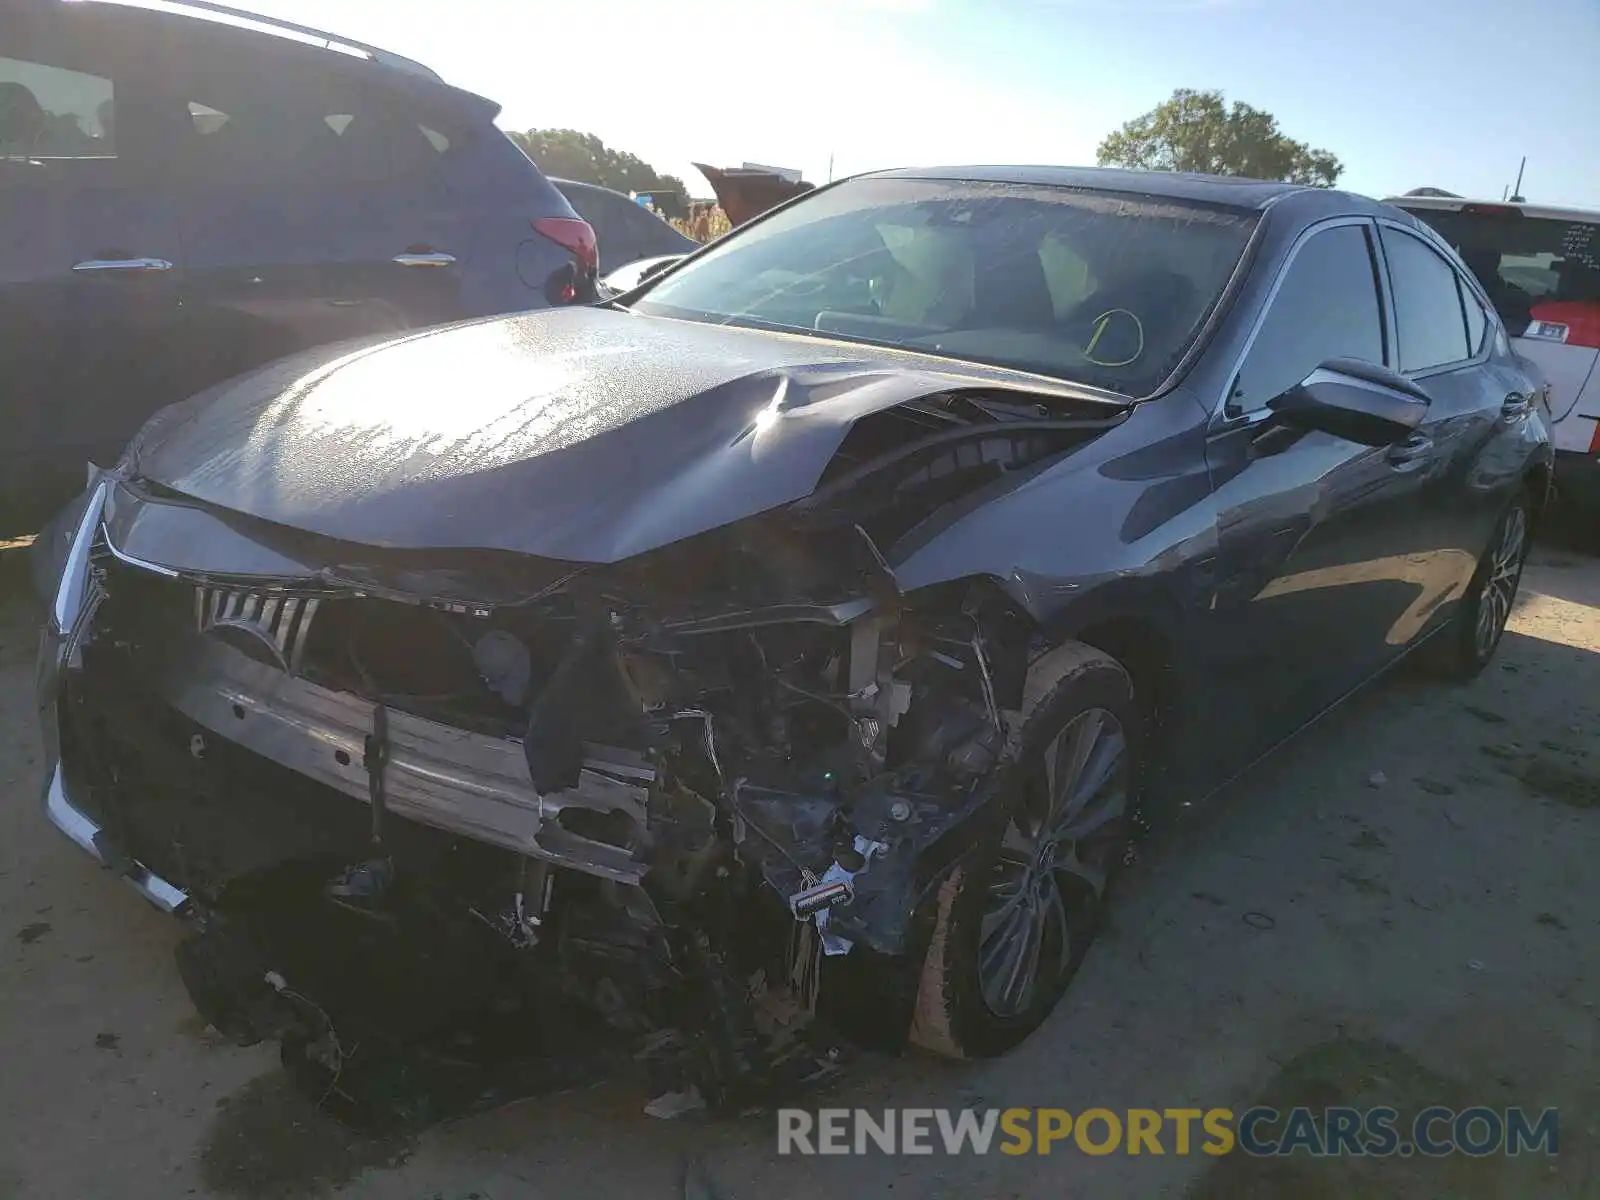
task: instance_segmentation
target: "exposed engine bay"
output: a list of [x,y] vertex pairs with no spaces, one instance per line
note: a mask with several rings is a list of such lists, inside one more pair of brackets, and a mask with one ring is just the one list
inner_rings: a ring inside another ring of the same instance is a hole
[[[860,421],[808,499],[607,567],[522,560],[342,563],[319,578],[236,579],[154,567],[121,550],[107,521],[94,540],[85,610],[59,700],[63,756],[80,764],[109,864],[136,861],[183,890],[197,929],[178,953],[183,978],[206,1019],[239,1042],[280,1039],[286,1064],[349,1119],[425,1120],[614,1073],[639,1072],[663,1109],[703,1104],[722,1111],[838,1069],[845,1045],[896,1046],[906,1037],[930,924],[928,898],[993,817],[1029,662],[1044,647],[1033,623],[991,579],[960,580],[901,595],[887,561],[958,505],[1070,450],[1102,427],[959,397],[890,409]],[[124,503],[171,503],[156,487],[122,479]]]

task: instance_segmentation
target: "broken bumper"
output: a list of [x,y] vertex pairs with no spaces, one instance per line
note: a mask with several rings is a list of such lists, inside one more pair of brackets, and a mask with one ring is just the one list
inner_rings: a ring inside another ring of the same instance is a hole
[[[213,639],[195,634],[157,672],[139,680],[137,694],[113,695],[84,661],[104,595],[100,581],[106,569],[159,577],[177,573],[128,556],[111,543],[102,520],[113,483],[96,482],[72,533],[40,646],[37,694],[48,776],[44,807],[53,824],[98,861],[117,871],[156,906],[173,913],[186,906],[189,868],[179,868],[177,885],[137,859],[139,837],[123,845],[123,822],[107,820],[106,794],[115,794],[119,812],[146,808],[169,792],[231,795],[239,777],[206,776],[202,769],[207,744],[246,756],[234,762],[287,769],[312,789],[301,815],[348,818],[370,801],[366,753],[377,719],[372,701],[286,673]],[[521,741],[472,732],[392,709],[387,714],[387,808],[403,820],[618,882],[638,883],[646,867],[628,848],[586,836],[568,825],[587,816],[624,813],[642,825],[655,768],[637,755],[612,747],[586,746],[577,786],[542,795],[530,784]],[[94,772],[94,736],[73,738],[73,727],[86,702],[120,704],[121,756],[153,760],[179,746],[178,771],[125,771],[113,785]],[[218,593],[218,604],[248,604],[247,593]],[[173,577],[175,597],[188,586]]]
[[57,582],[40,644],[36,690],[41,730],[46,752],[46,779],[42,797],[47,817],[66,837],[102,865],[116,865],[125,880],[151,903],[167,913],[178,913],[186,906],[187,893],[139,863],[123,859],[109,847],[104,829],[73,799],[73,787],[66,764],[62,761],[58,703],[63,673],[73,665],[84,630],[95,603],[89,573],[89,555],[105,501],[108,484],[99,480],[92,482],[87,503],[71,537],[61,578]]
[[[74,804],[70,796],[61,764],[56,763],[51,769],[45,788],[44,800],[46,813],[51,822],[74,843],[96,860],[106,865],[100,846],[104,833],[100,825]],[[122,869],[124,879],[157,908],[169,913],[180,913],[187,904],[188,898],[186,893],[137,862],[131,862]]]

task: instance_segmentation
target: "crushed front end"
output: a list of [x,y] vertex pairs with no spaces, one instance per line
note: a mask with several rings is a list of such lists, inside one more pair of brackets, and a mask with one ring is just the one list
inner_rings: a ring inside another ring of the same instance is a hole
[[422,1119],[615,1071],[640,1071],[665,1110],[700,1101],[721,1108],[833,1069],[842,1044],[897,1045],[909,1031],[934,892],[992,819],[1037,629],[991,581],[962,579],[901,595],[879,546],[925,535],[929,513],[1085,441],[1085,423],[933,439],[900,412],[860,433],[858,464],[841,452],[830,477],[804,501],[607,565],[562,563],[499,552],[414,553],[351,546],[216,510],[119,473],[99,478],[71,535],[40,658],[40,695],[51,768],[46,807],[57,826],[158,904],[195,922],[178,964],[199,1009],[239,1042],[281,1039],[287,1064],[354,1113],[375,1096]]

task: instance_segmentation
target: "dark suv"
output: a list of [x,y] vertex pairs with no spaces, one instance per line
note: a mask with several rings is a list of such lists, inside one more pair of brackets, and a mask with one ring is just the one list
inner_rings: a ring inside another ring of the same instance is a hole
[[86,461],[108,462],[154,409],[263,362],[315,344],[590,298],[598,257],[594,233],[527,157],[494,126],[497,104],[446,84],[426,67],[367,45],[196,0],[158,9],[96,0],[7,0],[0,8],[0,509],[20,502],[33,513],[81,488]]

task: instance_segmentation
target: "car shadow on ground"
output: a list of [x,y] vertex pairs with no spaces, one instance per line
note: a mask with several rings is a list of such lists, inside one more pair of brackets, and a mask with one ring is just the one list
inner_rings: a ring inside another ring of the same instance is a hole
[[[1600,609],[1600,573],[1584,568],[1595,560],[1592,556],[1556,543],[1550,546],[1537,546],[1530,558],[1528,583],[1532,593],[1552,596],[1567,602]],[[1526,603],[1526,592],[1521,598]]]

